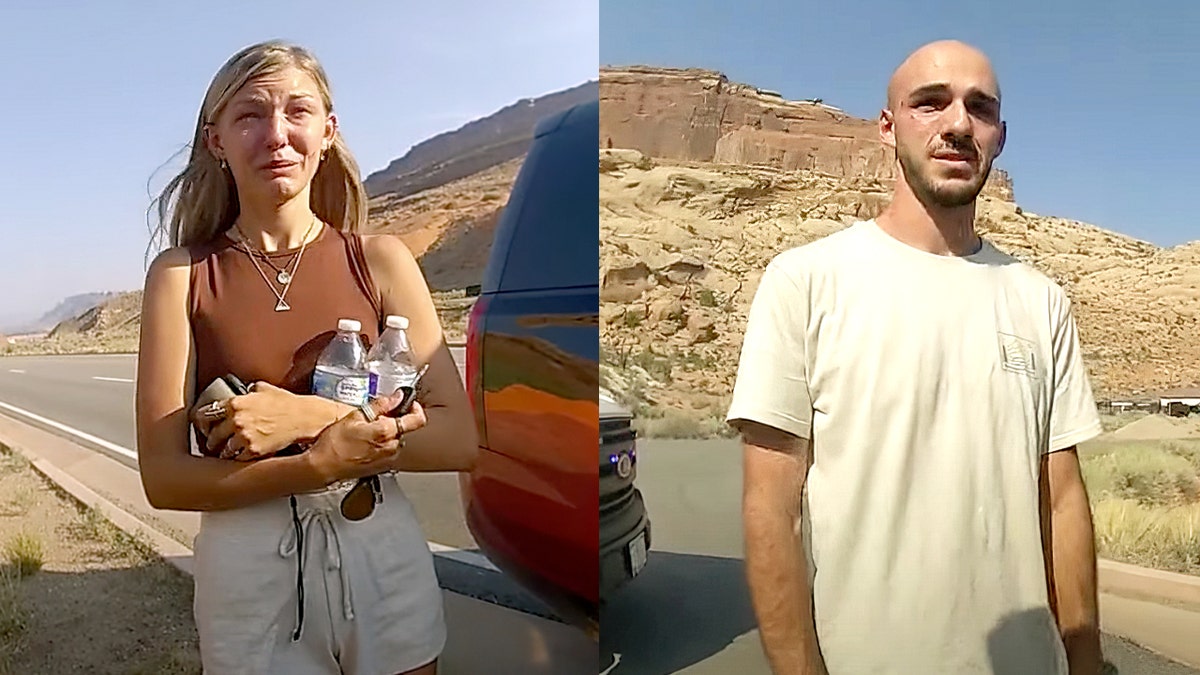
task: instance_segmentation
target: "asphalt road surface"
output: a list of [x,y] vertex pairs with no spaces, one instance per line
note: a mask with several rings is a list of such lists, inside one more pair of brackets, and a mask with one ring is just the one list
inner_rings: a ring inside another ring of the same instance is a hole
[[[736,441],[640,441],[637,486],[642,491],[652,523],[653,540],[648,562],[642,574],[619,592],[601,614],[601,670],[608,675],[664,675],[671,673],[755,675],[768,673],[744,579],[740,509],[741,483],[740,450]],[[1103,636],[1104,657],[1123,675],[1200,675],[1200,670],[1189,669],[1112,635]]]

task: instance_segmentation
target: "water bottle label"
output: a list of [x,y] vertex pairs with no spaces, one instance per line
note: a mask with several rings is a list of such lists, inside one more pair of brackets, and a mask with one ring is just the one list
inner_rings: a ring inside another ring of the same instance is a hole
[[369,388],[368,386],[369,397],[373,399],[378,396],[378,388],[379,378],[377,373],[372,372],[369,376]]
[[395,374],[389,373],[376,375],[375,396],[390,396],[396,393],[400,388],[403,383]]
[[368,401],[370,382],[368,376],[360,375],[340,376],[336,374],[319,371],[314,372],[313,381],[313,390],[316,395],[335,400],[350,405],[359,405]]

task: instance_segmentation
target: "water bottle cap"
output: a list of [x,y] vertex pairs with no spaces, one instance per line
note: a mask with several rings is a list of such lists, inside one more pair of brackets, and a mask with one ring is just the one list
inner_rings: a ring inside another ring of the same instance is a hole
[[338,323],[338,330],[346,332],[361,332],[361,321],[350,319],[341,319]]
[[406,330],[409,326],[409,321],[407,317],[396,315],[389,315],[386,319],[386,327],[402,330]]

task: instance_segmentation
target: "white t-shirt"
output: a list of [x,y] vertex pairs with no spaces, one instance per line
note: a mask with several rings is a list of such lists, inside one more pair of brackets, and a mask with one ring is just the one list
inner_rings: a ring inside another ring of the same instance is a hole
[[979,252],[967,257],[939,256],[908,246],[867,221],[776,256],[765,271],[751,306],[728,420],[751,420],[813,440],[813,457],[803,507],[818,640],[830,674],[955,674],[985,673],[1066,674],[1065,653],[1049,607],[1040,532],[1038,484],[1040,455],[1070,447],[1102,431],[1067,296],[1051,279],[984,242]]

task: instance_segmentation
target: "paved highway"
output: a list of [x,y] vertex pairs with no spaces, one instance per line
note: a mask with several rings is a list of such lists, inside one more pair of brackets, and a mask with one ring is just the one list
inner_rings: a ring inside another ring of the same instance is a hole
[[[643,441],[639,441],[637,486],[643,493],[653,528],[652,550],[645,571],[614,598],[601,614],[601,669],[609,675],[664,675],[671,673],[755,675],[768,672],[744,580],[740,510],[741,485],[740,448],[735,441]],[[1200,675],[1200,671],[1187,668],[1114,636],[1104,635],[1104,656],[1124,675]]]

